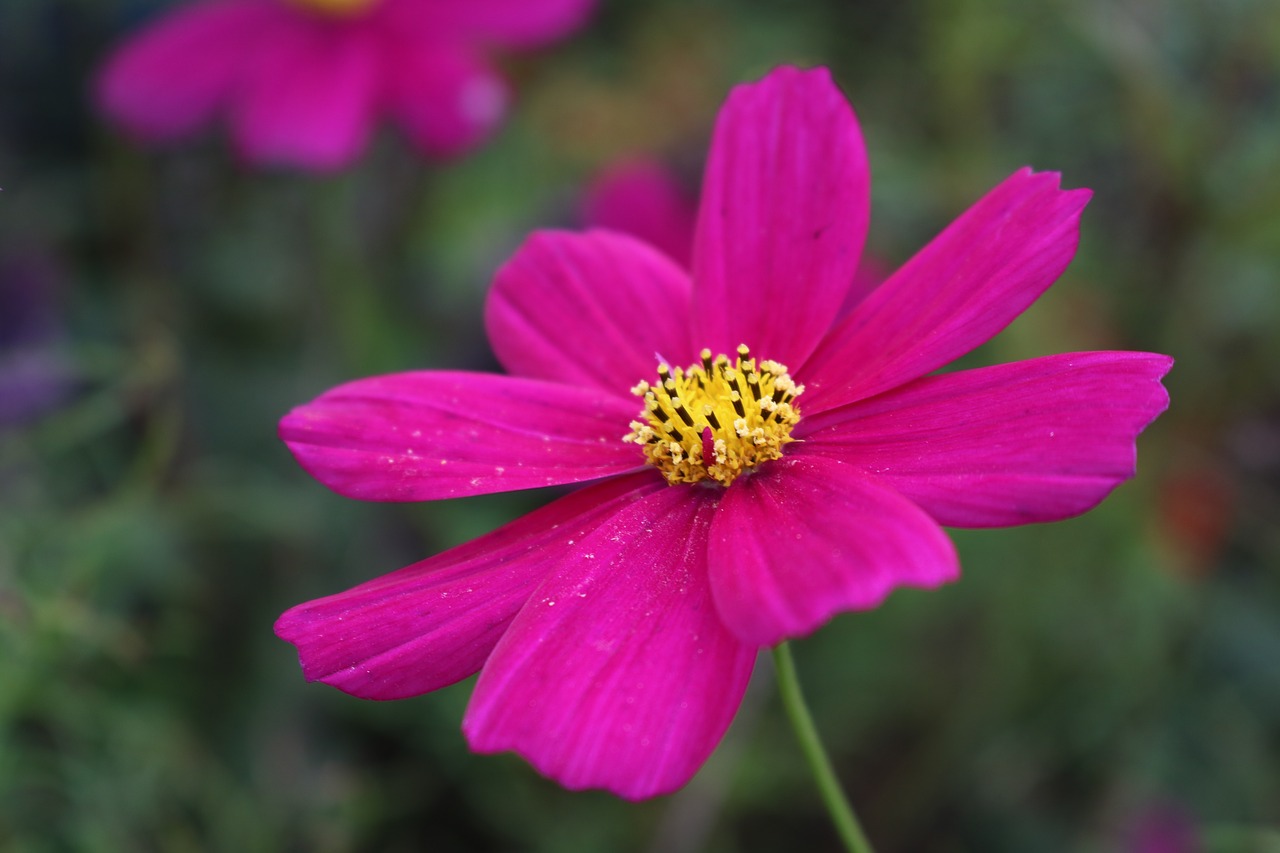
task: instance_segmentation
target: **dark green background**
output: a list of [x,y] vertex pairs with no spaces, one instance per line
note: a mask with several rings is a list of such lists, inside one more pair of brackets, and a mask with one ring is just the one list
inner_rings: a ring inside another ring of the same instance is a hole
[[836,844],[777,703],[766,658],[735,725],[703,773],[681,794],[633,806],[601,793],[567,794],[512,757],[471,757],[458,728],[471,683],[401,703],[368,703],[302,681],[293,649],[272,636],[272,620],[291,604],[348,587],[492,528],[547,498],[524,494],[419,505],[365,505],[335,497],[297,468],[273,433],[281,413],[346,378],[421,367],[491,368],[479,310],[491,273],[532,227],[575,224],[582,184],[616,157],[651,150],[696,179],[710,124],[727,88],[783,62],[830,65],[863,121],[874,175],[871,251],[894,266],[1017,166],[1061,170],[1066,186],[1093,188],[1076,263],[1039,305],[965,363],[991,363],[1074,349],[1138,348],[1173,354],[1172,409],[1139,440],[1139,476],[1083,519],[1016,530],[955,533],[966,571],[962,582],[934,592],[901,591],[877,612],[842,616],[795,648],[802,677],[840,773],[879,851],[1130,851],[1141,826],[1158,820],[1192,823],[1208,851],[1280,851],[1280,727],[1280,4],[1262,1],[613,2],[582,36],[544,53],[505,61],[520,95],[510,122],[491,145],[457,164],[424,164],[386,132],[356,169],[336,178],[248,171],[234,164],[220,130],[173,151],[141,152],[107,129],[85,98],[90,75],[107,50],[167,5],[143,0],[6,0],[0,21],[0,258],[39,258],[66,331],[57,348],[76,378],[64,405],[0,437],[0,849],[18,851],[832,851]]

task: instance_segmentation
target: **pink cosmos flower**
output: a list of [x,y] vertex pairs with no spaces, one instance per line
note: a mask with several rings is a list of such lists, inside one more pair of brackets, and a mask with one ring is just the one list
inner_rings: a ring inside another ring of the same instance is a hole
[[561,38],[583,24],[595,0],[199,0],[173,12],[122,46],[108,61],[96,81],[96,99],[101,110],[138,141],[160,143],[185,138],[225,113],[237,151],[250,163],[331,171],[351,163],[364,148],[378,115],[388,117],[428,156],[452,156],[476,146],[496,127],[508,104],[506,85],[484,56],[489,45],[526,49]]
[[534,234],[497,275],[486,313],[489,338],[510,376],[425,370],[354,381],[290,412],[280,434],[305,469],[340,494],[366,500],[416,501],[574,483],[589,484],[477,540],[334,596],[294,607],[277,622],[277,634],[298,646],[305,675],[363,698],[390,699],[425,693],[480,672],[462,727],[474,751],[513,751],[570,789],[600,787],[637,800],[684,785],[714,748],[737,709],[760,648],[808,634],[839,612],[875,607],[897,586],[932,587],[958,577],[957,553],[940,526],[987,527],[1066,519],[1092,507],[1135,471],[1135,436],[1166,407],[1167,356],[1130,352],[1074,353],[979,369],[929,375],[998,333],[1057,279],[1074,254],[1087,190],[1060,191],[1057,176],[1022,169],[992,190],[841,320],[834,320],[856,270],[869,214],[867,163],[856,118],[825,70],[780,69],[732,92],[718,119],[705,176],[690,273],[642,241],[609,231]]

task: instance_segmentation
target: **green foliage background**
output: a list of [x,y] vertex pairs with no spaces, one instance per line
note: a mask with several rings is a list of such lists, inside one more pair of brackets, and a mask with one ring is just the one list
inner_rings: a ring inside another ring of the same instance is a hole
[[106,128],[87,103],[88,79],[107,50],[167,5],[157,0],[8,0],[0,17],[0,254],[42,259],[67,331],[59,350],[77,380],[73,395],[36,421],[0,431],[0,849],[16,851],[832,851],[835,843],[776,701],[766,658],[736,724],[705,770],[680,794],[633,806],[601,793],[567,794],[511,757],[471,757],[458,730],[471,682],[420,699],[372,704],[302,680],[293,649],[272,636],[272,620],[290,604],[345,588],[484,532],[547,499],[525,493],[431,505],[365,505],[334,497],[295,466],[273,432],[281,413],[349,377],[419,367],[492,368],[479,310],[491,273],[533,227],[575,225],[582,184],[617,157],[651,151],[696,177],[713,115],[729,86],[784,62],[830,65],[864,122],[875,182],[870,248],[890,266],[902,261],[997,181],[1023,164],[1062,171],[1065,185],[1093,188],[1078,259],[1045,299],[969,362],[991,363],[1074,349],[1135,348],[1174,354],[1173,408],[1140,439],[1140,476],[1082,519],[1008,531],[956,532],[967,576],[939,592],[901,591],[876,612],[842,616],[795,648],[814,713],[870,835],[884,851],[1130,851],[1144,822],[1190,821],[1207,851],[1280,851],[1280,719],[1280,178],[1280,6],[1266,0],[1049,0],[606,2],[591,29],[556,49],[506,62],[520,96],[510,123],[492,144],[457,164],[425,165],[387,132],[357,169],[333,178],[246,171],[233,162],[220,132],[163,153],[135,150]]

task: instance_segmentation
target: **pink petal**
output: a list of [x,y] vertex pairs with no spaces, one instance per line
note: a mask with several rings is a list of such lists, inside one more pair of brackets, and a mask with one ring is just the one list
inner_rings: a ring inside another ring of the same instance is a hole
[[511,377],[457,372],[412,372],[362,379],[338,387],[287,414],[280,423],[280,435],[304,469],[339,494],[364,500],[417,501],[573,483],[625,472],[644,464],[641,451],[621,440],[636,409],[631,403],[595,391]]
[[583,201],[583,217],[589,225],[629,234],[659,249],[683,267],[689,266],[696,206],[669,171],[657,162],[646,159],[637,159],[615,164],[591,183]]
[[414,144],[429,156],[444,157],[461,154],[477,146],[497,128],[506,112],[509,96],[506,83],[489,65],[471,52],[449,43],[423,42],[407,39],[387,39],[383,46],[386,71],[384,90],[387,109]]
[[378,12],[405,30],[465,41],[485,42],[513,47],[535,47],[562,39],[584,25],[596,6],[595,0],[383,0],[385,7]]
[[475,751],[483,752],[515,751],[548,776],[570,789],[603,788],[633,800],[670,792],[687,782],[712,752],[739,706],[757,651],[726,632],[712,605],[705,564],[707,534],[714,511],[713,492],[693,488],[665,487],[620,509],[611,520],[576,543],[571,557],[559,566],[529,601],[498,644],[482,671],[462,727]]
[[825,69],[803,71],[783,67],[756,84],[735,87],[720,113],[707,164],[694,248],[694,343],[727,354],[744,342],[759,356],[798,368],[812,352],[832,322],[854,278],[866,232],[869,212],[869,174],[861,135],[855,115]]
[[240,153],[254,165],[280,165],[323,171],[335,170],[350,164],[364,148],[371,132],[379,82],[379,46],[368,29],[355,22],[312,20],[313,16],[296,14],[290,27],[279,29],[268,48],[256,53],[243,89],[232,108],[233,135]]
[[293,607],[276,622],[276,635],[297,646],[306,680],[323,682],[362,698],[385,700],[413,696],[447,686],[478,671],[504,631],[570,541],[578,540],[645,492],[664,487],[652,478],[631,475],[584,488],[478,539],[342,593]]
[[896,586],[932,587],[958,578],[959,564],[952,543],[934,521],[918,507],[853,466],[820,457],[791,456],[762,466],[754,475],[741,478],[725,491],[710,536],[708,562],[715,604],[726,625],[743,643],[769,645],[810,633],[839,612],[877,607]]
[[837,320],[842,319],[850,313],[875,289],[888,278],[888,273],[879,260],[864,253],[861,259],[853,280],[837,314]]
[[107,61],[94,81],[97,107],[127,131],[143,140],[164,141],[186,136],[211,120],[215,112],[224,105],[259,43],[273,41],[282,19],[271,6],[252,0],[212,0],[177,8],[124,43]]
[[660,358],[684,365],[697,357],[689,343],[687,328],[689,289],[688,275],[662,253],[626,235],[600,231],[579,234],[547,231],[534,234],[498,273],[486,307],[488,336],[500,361],[511,373],[600,388],[629,400],[633,415],[644,407],[628,392],[638,381],[654,379]]
[[800,452],[835,457],[869,472],[916,502],[942,524],[963,527],[991,527],[1057,520],[1086,512],[1136,471],[1135,436],[1168,406],[1168,395],[1159,380],[1173,365],[1168,356],[1129,352],[1096,352],[1067,354],[925,378],[876,398],[803,420],[796,431],[805,439]]
[[1055,281],[1073,257],[1077,245],[1080,215],[1091,194],[1088,190],[1061,191],[1057,173],[1035,173],[1023,168],[992,190],[865,299],[833,329],[800,378],[806,384],[805,409],[809,414],[871,396],[918,378],[972,350],[1002,330]]

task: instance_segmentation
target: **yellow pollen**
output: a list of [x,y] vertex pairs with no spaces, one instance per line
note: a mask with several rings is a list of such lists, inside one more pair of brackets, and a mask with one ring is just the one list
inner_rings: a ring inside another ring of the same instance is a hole
[[353,16],[366,10],[379,0],[288,0],[296,5],[323,14],[338,17]]
[[641,382],[630,390],[644,399],[644,410],[630,424],[631,431],[622,440],[641,445],[650,464],[658,468],[670,483],[694,483],[710,479],[727,486],[740,475],[782,455],[782,447],[794,440],[790,433],[801,417],[793,401],[805,390],[791,379],[785,366],[773,360],[756,361],[745,344],[738,347],[734,363],[723,353],[713,360],[709,348],[700,353],[701,362],[686,369],[659,364],[657,383]]

